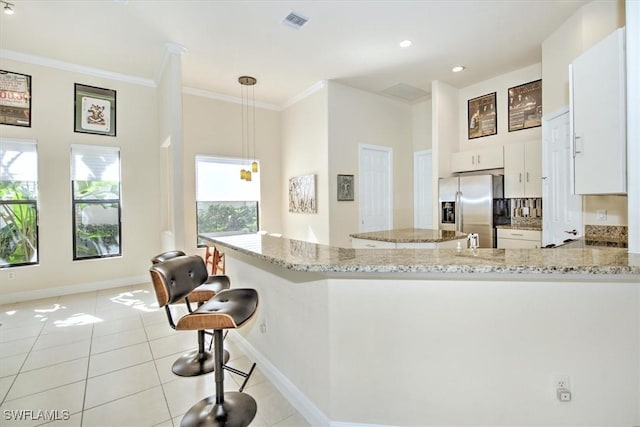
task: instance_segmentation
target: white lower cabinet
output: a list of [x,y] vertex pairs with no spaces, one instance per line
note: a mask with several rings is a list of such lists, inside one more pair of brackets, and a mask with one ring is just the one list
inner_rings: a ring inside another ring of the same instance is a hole
[[466,238],[464,239],[453,240],[441,242],[397,242],[399,243],[364,239],[352,238],[352,247],[358,249],[373,249],[377,248],[384,249],[394,248],[401,249],[439,249],[448,248],[453,249],[457,248],[459,243],[461,248],[467,248],[467,242]]
[[541,247],[541,231],[533,230],[502,229],[497,229],[497,249],[532,249]]
[[358,249],[362,248],[366,249],[383,248],[396,248],[396,243],[383,241],[364,239],[352,238],[352,247]]

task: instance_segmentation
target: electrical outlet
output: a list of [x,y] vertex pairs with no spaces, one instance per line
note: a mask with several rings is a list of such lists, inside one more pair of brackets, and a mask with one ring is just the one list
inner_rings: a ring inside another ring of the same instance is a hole
[[7,275],[8,280],[11,280],[15,279],[15,273],[13,272],[8,272]]
[[567,389],[557,389],[557,399],[563,402],[567,402],[571,401],[571,392]]
[[267,332],[267,325],[265,320],[264,320],[260,323],[259,328],[260,332],[264,334]]
[[601,209],[597,210],[597,220],[600,221],[606,221],[607,219],[607,211],[604,209]]
[[563,375],[555,377],[554,385],[555,386],[557,399],[562,402],[567,402],[571,401],[572,396],[570,388],[570,381],[569,376]]
[[555,388],[558,389],[570,389],[570,380],[568,376],[557,376],[555,380]]

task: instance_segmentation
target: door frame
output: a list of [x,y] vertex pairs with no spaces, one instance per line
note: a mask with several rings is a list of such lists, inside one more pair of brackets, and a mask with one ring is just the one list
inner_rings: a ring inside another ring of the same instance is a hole
[[358,151],[359,173],[359,196],[360,200],[359,205],[359,231],[363,232],[363,209],[365,205],[364,200],[365,200],[362,183],[363,179],[362,159],[364,151],[376,151],[386,153],[387,159],[387,184],[389,189],[388,196],[386,203],[387,209],[386,216],[387,220],[386,229],[393,229],[393,155],[392,157],[393,149],[390,147],[367,144],[358,144]]

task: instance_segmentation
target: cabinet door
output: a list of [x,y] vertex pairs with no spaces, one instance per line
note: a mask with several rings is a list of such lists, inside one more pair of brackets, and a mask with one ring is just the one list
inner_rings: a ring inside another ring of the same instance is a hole
[[542,164],[541,143],[536,141],[532,142],[529,142],[524,145],[524,172],[523,176],[525,185],[524,197],[531,198],[535,198],[542,197],[542,177],[541,172]]
[[511,239],[499,238],[497,241],[497,249],[535,249],[540,248],[540,242],[538,241]]
[[624,38],[624,29],[619,29],[574,60],[570,67],[570,97],[572,117],[574,188],[576,194],[626,194],[626,128]]
[[495,146],[476,151],[476,169],[480,170],[502,168],[504,167],[504,163],[503,146]]
[[523,144],[510,144],[504,146],[504,188],[505,198],[520,198],[525,197],[525,178],[524,174],[525,164],[525,150]]
[[480,150],[452,153],[451,158],[451,166],[453,172],[460,172],[504,168],[503,146],[496,146],[494,147],[489,147]]
[[475,152],[466,151],[462,152],[452,153],[451,158],[451,164],[452,172],[459,172],[470,171],[475,170],[476,164],[476,156]]

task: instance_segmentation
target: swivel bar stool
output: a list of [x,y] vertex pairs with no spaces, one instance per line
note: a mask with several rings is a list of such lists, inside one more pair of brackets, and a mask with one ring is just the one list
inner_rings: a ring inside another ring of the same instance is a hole
[[[253,289],[228,289],[220,292],[193,312],[186,314],[179,319],[176,325],[176,330],[195,330],[214,329],[215,394],[196,403],[184,416],[181,422],[181,427],[206,426],[247,427],[253,419],[257,411],[257,404],[251,396],[241,392],[224,392],[224,376],[223,369],[229,369],[224,365],[222,346],[224,329],[235,329],[243,326],[255,315],[258,304],[258,293]],[[163,306],[186,297],[198,284],[193,279],[202,264],[202,258],[185,256],[172,259],[152,266],[150,271],[153,277],[159,303]]]
[[[168,303],[163,302],[160,297],[164,294],[158,273],[153,267],[173,259],[187,257],[182,251],[171,251],[152,257],[152,267],[150,271],[152,280],[160,308],[164,306],[170,326],[175,330],[176,327],[169,304],[185,302],[189,312],[193,312],[190,302],[196,303],[200,306],[221,291],[230,288],[230,279],[226,276],[209,276],[201,257],[195,256],[190,256],[195,264],[198,264],[196,259],[200,260],[199,267],[194,269],[194,274],[192,278],[193,283],[197,284],[188,295]],[[197,376],[214,371],[215,366],[213,354],[205,349],[205,337],[206,331],[202,329],[197,331],[198,339],[198,348],[183,355],[176,360],[172,366],[172,371],[178,376]],[[225,363],[229,358],[229,353],[225,349],[224,354]]]

